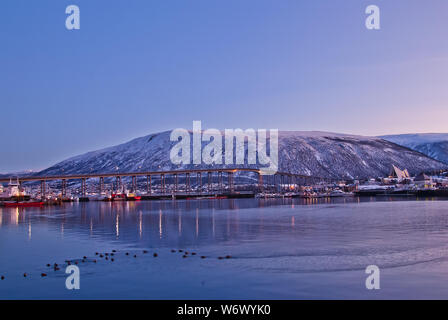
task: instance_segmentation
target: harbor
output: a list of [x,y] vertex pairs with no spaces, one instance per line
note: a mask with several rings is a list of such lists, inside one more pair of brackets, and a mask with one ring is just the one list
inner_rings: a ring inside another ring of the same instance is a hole
[[140,173],[130,173],[111,176],[110,174],[48,177],[12,177],[0,180],[3,184],[8,181],[6,185],[0,184],[0,206],[12,207],[17,206],[33,206],[56,205],[69,202],[109,201],[193,200],[198,199],[274,198],[318,198],[395,196],[400,197],[448,197],[448,173],[443,171],[430,175],[421,173],[411,177],[406,169],[402,170],[392,165],[391,173],[386,177],[358,180],[354,179],[350,180],[321,178],[287,173],[280,173],[270,176],[264,176],[256,169],[205,170]]

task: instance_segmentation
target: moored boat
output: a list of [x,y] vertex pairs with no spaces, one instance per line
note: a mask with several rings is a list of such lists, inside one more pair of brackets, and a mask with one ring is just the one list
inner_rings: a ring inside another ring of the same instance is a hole
[[225,196],[201,196],[197,197],[187,197],[186,200],[198,200],[215,199],[226,199],[229,197]]
[[44,202],[40,201],[8,201],[4,202],[4,204],[5,207],[40,207],[44,205]]
[[141,196],[138,195],[134,193],[129,192],[125,194],[125,199],[128,201],[134,201],[141,200]]
[[327,195],[330,197],[344,197],[353,196],[354,194],[350,192],[345,192],[341,190],[337,189],[332,191]]
[[125,201],[126,199],[126,194],[122,193],[113,193],[112,195],[111,193],[111,197],[110,200],[113,201]]
[[12,179],[11,179],[6,189],[1,186],[0,187],[0,200],[7,201],[29,201],[31,197],[28,195],[26,193],[20,185],[19,181],[13,182]]

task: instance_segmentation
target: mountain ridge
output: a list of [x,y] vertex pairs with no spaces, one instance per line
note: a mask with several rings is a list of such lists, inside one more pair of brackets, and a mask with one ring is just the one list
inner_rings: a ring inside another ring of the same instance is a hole
[[[384,176],[388,174],[392,165],[407,169],[414,174],[427,171],[446,169],[448,166],[423,154],[379,137],[374,137],[316,131],[279,131],[279,171],[284,171],[299,174],[333,178],[363,178]],[[259,168],[260,166],[247,164],[241,165],[192,165],[174,165],[169,158],[170,150],[177,142],[170,141],[170,131],[164,131],[136,138],[118,145],[92,151],[66,159],[35,174],[42,175],[125,172],[161,171],[188,169],[226,168],[233,167]],[[247,154],[247,143],[244,148]]]
[[431,158],[435,159],[444,163],[448,165],[448,133],[415,133],[411,134],[390,135],[380,136],[381,138],[386,140],[422,153]]

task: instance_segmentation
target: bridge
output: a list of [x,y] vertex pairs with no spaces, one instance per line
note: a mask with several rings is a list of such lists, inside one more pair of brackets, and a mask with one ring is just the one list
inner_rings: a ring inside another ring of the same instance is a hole
[[[334,179],[323,178],[284,172],[278,172],[274,175],[262,175],[259,169],[251,168],[221,168],[217,169],[197,169],[141,172],[113,173],[105,173],[41,176],[28,176],[0,178],[0,183],[12,181],[18,181],[21,186],[25,182],[41,182],[41,197],[44,198],[47,190],[46,185],[48,181],[61,181],[62,197],[66,196],[67,185],[67,181],[72,180],[81,180],[81,193],[84,198],[87,194],[87,179],[98,179],[98,191],[100,195],[104,190],[104,179],[108,178],[112,178],[116,179],[116,187],[122,186],[122,178],[127,177],[132,177],[132,183],[131,191],[135,192],[137,189],[137,178],[146,177],[146,191],[148,195],[152,195],[154,190],[153,179],[159,180],[158,188],[161,194],[165,194],[169,192],[178,194],[182,189],[178,180],[184,178],[184,192],[188,194],[192,192],[192,178],[196,183],[201,193],[204,185],[203,175],[206,176],[205,186],[207,192],[218,191],[222,193],[227,189],[231,193],[235,191],[234,175],[238,173],[247,173],[256,175],[257,179],[255,184],[258,191],[262,191],[270,188],[279,191],[286,191],[293,185],[311,185],[319,182],[330,183],[337,181]],[[169,177],[171,181],[170,188],[167,187],[167,180]],[[227,186],[224,185],[224,175],[227,175]],[[218,190],[213,188],[213,182],[217,182]]]

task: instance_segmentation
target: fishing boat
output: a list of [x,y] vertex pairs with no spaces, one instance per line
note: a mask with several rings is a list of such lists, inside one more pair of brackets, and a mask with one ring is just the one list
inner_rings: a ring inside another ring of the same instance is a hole
[[127,192],[125,195],[125,199],[128,201],[134,201],[141,200],[141,196],[140,196],[136,194],[131,192]]
[[40,207],[44,205],[44,202],[40,201],[8,201],[4,202],[4,204],[5,207]]
[[100,194],[92,195],[88,195],[87,198],[89,198],[89,201],[110,201],[111,199],[111,195],[105,192],[101,192]]
[[7,201],[29,201],[31,197],[28,195],[26,193],[21,187],[19,181],[13,182],[11,178],[10,181],[8,185],[5,189],[1,185],[0,192],[0,200]]
[[110,200],[113,201],[126,201],[126,193],[118,192],[116,193],[112,193],[111,196]]
[[327,195],[330,197],[346,197],[353,196],[354,194],[349,192],[345,192],[341,190],[337,189],[332,191]]

